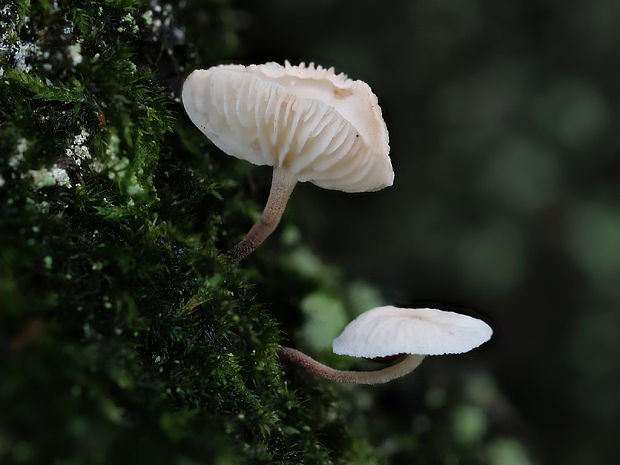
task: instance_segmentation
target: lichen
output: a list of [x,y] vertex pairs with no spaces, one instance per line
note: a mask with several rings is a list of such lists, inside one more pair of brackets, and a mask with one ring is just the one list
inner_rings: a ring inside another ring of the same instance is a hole
[[82,128],[81,132],[75,136],[72,143],[70,147],[66,149],[66,155],[72,159],[76,164],[76,165],[81,167],[82,161],[91,159],[91,155],[87,144],[86,144],[89,134],[86,129]]
[[40,168],[36,170],[29,170],[28,173],[32,179],[33,185],[35,189],[41,189],[45,187],[56,185],[66,187],[72,187],[69,177],[66,171],[54,164],[51,168]]
[[[77,65],[82,63],[83,59],[81,52],[81,45],[78,41],[77,43],[69,45],[67,48],[68,53],[71,59],[72,65]],[[72,28],[64,28],[65,33],[70,33],[72,30]]]

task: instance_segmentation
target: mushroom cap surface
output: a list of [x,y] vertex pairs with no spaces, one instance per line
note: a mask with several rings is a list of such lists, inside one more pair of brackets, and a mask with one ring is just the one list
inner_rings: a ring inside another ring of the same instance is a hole
[[385,306],[375,308],[363,313],[345,327],[341,334],[333,342],[333,353],[358,357],[372,358],[400,354],[437,355],[463,353],[469,351],[490,339],[492,332],[491,327],[481,320],[453,312],[429,308],[412,309]]
[[260,65],[222,65],[192,72],[183,85],[182,98],[185,108],[192,122],[225,153],[255,164],[281,167],[295,174],[300,182],[308,181],[324,188],[352,192],[374,191],[392,185],[394,176],[390,159],[388,133],[377,98],[363,81],[349,79],[343,74],[335,74],[334,69],[302,64],[296,66],[271,62]]

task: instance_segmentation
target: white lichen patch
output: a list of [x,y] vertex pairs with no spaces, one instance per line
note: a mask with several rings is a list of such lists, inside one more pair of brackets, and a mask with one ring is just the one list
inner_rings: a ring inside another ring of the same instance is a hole
[[85,143],[90,135],[86,130],[87,129],[82,128],[80,134],[76,135],[71,146],[66,149],[66,155],[72,159],[78,166],[81,166],[82,161],[91,159],[91,155],[88,147]]
[[32,66],[25,61],[36,55],[40,50],[39,46],[33,43],[29,42],[19,42],[13,46],[17,49],[14,55],[14,59],[16,63],[16,68],[26,73],[28,73],[32,70]]
[[53,165],[52,168],[48,168],[44,167],[37,170],[29,170],[28,173],[31,177],[33,182],[33,186],[38,189],[55,185],[71,188],[72,186],[67,172],[63,168],[59,168],[57,165]]
[[0,11],[0,52],[3,54],[7,53],[10,49],[10,44],[13,38],[16,37],[15,21],[11,19],[17,13],[13,13],[9,5],[5,5]]
[[54,165],[51,170],[51,175],[57,184],[62,186],[71,187],[69,176],[65,170]]
[[5,180],[1,174],[0,175],[0,188],[4,186],[6,182],[5,181]]
[[73,65],[77,65],[83,62],[83,57],[81,53],[81,44],[78,42],[76,43],[68,46],[67,50],[73,64]]
[[39,46],[32,42],[20,40],[16,26],[21,19],[24,25],[24,29],[28,30],[29,17],[18,18],[18,14],[11,9],[9,5],[5,5],[0,11],[0,54],[7,62],[11,62],[16,70],[28,73],[32,70],[32,65],[30,64],[31,58],[36,57],[40,50]]
[[32,65],[27,62],[39,52],[39,47],[35,44],[31,42],[26,42],[18,40],[10,44],[6,44],[3,39],[5,39],[4,34],[0,39],[0,50],[8,50],[8,53],[14,63],[15,68],[23,72],[28,73],[32,70]]
[[24,154],[28,147],[28,142],[24,137],[19,138],[16,146],[16,150],[14,154],[9,157],[8,164],[9,166],[14,169],[18,167],[24,159]]

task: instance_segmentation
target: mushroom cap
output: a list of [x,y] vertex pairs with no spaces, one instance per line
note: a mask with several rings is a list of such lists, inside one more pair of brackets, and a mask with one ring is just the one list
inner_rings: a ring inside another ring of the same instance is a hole
[[377,98],[363,81],[349,79],[343,73],[336,75],[333,68],[326,69],[313,64],[293,66],[287,61],[284,66],[272,62],[260,65],[222,65],[192,72],[183,85],[182,98],[185,108],[192,122],[225,153],[255,164],[281,167],[295,174],[300,182],[309,181],[321,187],[349,192],[374,191],[392,185],[394,176],[389,155],[388,133]]
[[489,340],[492,334],[491,327],[481,320],[453,312],[429,308],[412,309],[386,306],[375,308],[363,313],[345,327],[341,334],[333,342],[333,353],[358,357],[374,358],[398,354],[440,355],[467,352]]

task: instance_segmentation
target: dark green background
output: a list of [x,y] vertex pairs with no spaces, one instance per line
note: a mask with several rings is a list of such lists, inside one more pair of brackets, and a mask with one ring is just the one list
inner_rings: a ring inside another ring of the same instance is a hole
[[[391,156],[396,176],[394,186],[378,193],[351,195],[321,190],[311,185],[299,186],[292,198],[290,214],[305,240],[331,264],[339,266],[349,279],[361,279],[380,285],[387,302],[405,306],[430,303],[461,306],[484,314],[497,331],[492,344],[467,358],[487,365],[519,418],[539,463],[612,463],[619,458],[616,438],[620,427],[620,139],[619,135],[620,71],[620,3],[613,1],[519,1],[513,2],[441,0],[380,2],[372,1],[270,1],[238,2],[243,62],[284,61],[314,61],[368,82],[378,96],[390,134]],[[461,361],[455,359],[440,369],[450,370]]]

